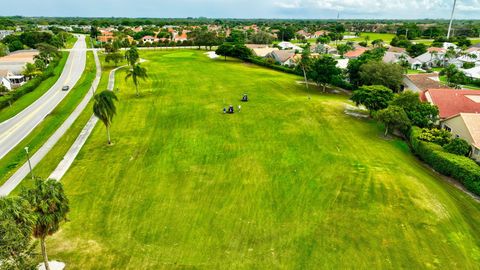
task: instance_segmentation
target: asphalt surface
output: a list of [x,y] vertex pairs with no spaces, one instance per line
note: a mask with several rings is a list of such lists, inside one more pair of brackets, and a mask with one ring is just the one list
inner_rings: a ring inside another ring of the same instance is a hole
[[81,35],[78,39],[74,46],[71,50],[63,71],[56,83],[41,97],[22,111],[13,117],[1,123],[0,124],[0,160],[29,134],[36,126],[40,124],[47,115],[51,113],[54,109],[65,97],[69,91],[62,91],[62,86],[69,86],[71,90],[80,78],[85,68],[86,60],[86,49],[85,36]]
[[[92,84],[93,91],[88,91],[80,103],[65,121],[52,135],[30,158],[34,176],[35,176],[35,167],[48,153],[62,137],[84,110],[93,96],[93,92],[97,90],[101,75],[101,65],[96,51],[93,51],[96,65],[96,76]],[[28,163],[26,161],[0,188],[0,197],[6,196],[18,186],[24,178],[30,175],[30,171]],[[71,152],[76,150],[70,149],[51,177],[58,179],[66,172],[76,156],[77,152],[72,156]],[[72,148],[79,147],[78,150],[79,151],[84,142],[80,146],[77,139],[72,147]],[[80,137],[84,134],[83,130]]]

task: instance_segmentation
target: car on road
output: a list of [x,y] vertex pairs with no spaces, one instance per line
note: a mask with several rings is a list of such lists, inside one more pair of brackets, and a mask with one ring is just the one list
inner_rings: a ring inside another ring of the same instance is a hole
[[62,89],[62,91],[68,91],[69,90],[69,86],[63,86]]

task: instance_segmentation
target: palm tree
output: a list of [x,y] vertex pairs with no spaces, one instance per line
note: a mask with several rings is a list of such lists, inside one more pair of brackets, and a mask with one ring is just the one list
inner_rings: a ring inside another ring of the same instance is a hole
[[46,270],[50,270],[46,248],[45,240],[47,236],[51,235],[58,231],[60,227],[60,223],[67,220],[67,214],[69,211],[69,201],[64,192],[63,185],[58,181],[51,179],[47,180],[37,179],[33,188],[23,191],[21,197],[29,202],[35,219],[35,223],[33,226],[33,236],[40,239],[42,253]]
[[115,103],[118,99],[114,92],[108,90],[104,90],[94,96],[94,103],[93,107],[94,115],[102,121],[106,127],[107,133],[108,144],[111,144],[110,133],[109,128],[112,122],[113,117],[116,115],[116,108]]
[[134,67],[136,63],[139,59],[139,55],[138,51],[136,47],[131,47],[130,49],[125,52],[125,59],[127,60],[130,65],[130,66]]
[[127,80],[130,78],[132,78],[132,80],[135,85],[136,90],[136,94],[137,98],[139,96],[138,85],[139,81],[137,80],[141,79],[145,80],[149,77],[148,76],[146,69],[140,66],[140,64],[135,64],[132,68],[128,70],[126,75],[125,80]]
[[41,74],[42,72],[38,70],[36,66],[35,65],[31,63],[27,63],[25,66],[23,71],[22,74],[29,79],[31,79],[31,78]]

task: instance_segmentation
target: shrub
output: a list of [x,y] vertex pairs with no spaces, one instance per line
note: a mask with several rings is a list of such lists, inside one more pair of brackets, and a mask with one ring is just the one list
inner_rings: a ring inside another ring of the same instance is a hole
[[447,144],[443,146],[443,149],[450,153],[462,156],[466,156],[470,153],[471,149],[470,144],[466,141],[462,139],[458,138],[456,138]]
[[470,69],[475,67],[475,63],[473,62],[464,62],[462,68],[465,69]]
[[453,154],[447,152],[440,146],[436,144],[424,141],[418,138],[422,132],[417,126],[411,129],[410,140],[411,146],[415,154],[432,167],[436,171],[444,175],[452,177],[462,183],[467,189],[480,196],[480,166],[469,158]]
[[447,130],[434,128],[433,129],[423,128],[420,133],[418,137],[418,139],[423,140],[421,141],[429,142],[437,144],[441,146],[448,144],[451,140],[451,135]]

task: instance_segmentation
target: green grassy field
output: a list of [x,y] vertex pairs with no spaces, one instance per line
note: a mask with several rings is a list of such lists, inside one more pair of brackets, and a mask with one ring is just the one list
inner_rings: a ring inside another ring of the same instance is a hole
[[33,91],[22,96],[14,102],[12,102],[12,106],[0,109],[0,123],[12,117],[30,105],[36,100],[40,97],[46,92],[53,86],[60,76],[62,72],[68,57],[69,53],[63,51],[62,57],[58,65],[54,69],[54,73],[55,75],[45,80]]
[[[307,91],[295,82],[302,78],[234,61],[211,60],[198,51],[141,52],[151,79],[141,85],[142,96],[135,99],[133,84],[124,81],[125,71],[117,72],[120,102],[112,130],[113,146],[106,146],[105,128],[99,123],[74,164],[62,181],[71,201],[70,221],[63,226],[61,231],[48,240],[50,259],[65,261],[69,269],[209,269],[400,269],[476,269],[480,261],[480,205],[469,197],[446,183],[415,159],[404,142],[397,140],[387,140],[382,137],[382,127],[369,120],[359,120],[343,114],[347,96],[324,94],[315,89]],[[225,116],[221,111],[226,104],[240,105],[239,99],[245,91],[250,95],[250,102],[242,104],[242,112]]]
[[26,160],[25,151],[23,150],[25,146],[28,146],[32,154],[38,150],[67,118],[80,102],[88,91],[89,91],[94,78],[96,69],[92,52],[87,52],[87,59],[85,71],[75,86],[70,90],[68,94],[59,104],[33,131],[5,156],[0,161],[0,183],[4,183]]
[[369,36],[369,43],[377,39],[382,39],[385,43],[389,44],[391,41],[395,36],[395,34],[383,33],[370,33],[366,32],[364,33],[360,33],[362,34],[358,37],[352,39],[348,39],[348,41],[356,41],[358,42],[365,41],[365,37]]

